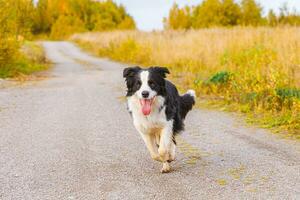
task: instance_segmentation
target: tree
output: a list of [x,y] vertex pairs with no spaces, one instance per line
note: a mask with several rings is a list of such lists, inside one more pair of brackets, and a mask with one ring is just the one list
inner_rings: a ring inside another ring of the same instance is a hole
[[201,28],[215,26],[220,26],[222,23],[222,3],[218,0],[204,0],[200,5],[196,6],[194,10],[193,9],[192,20],[192,27],[195,28]]
[[51,15],[49,9],[48,0],[39,0],[35,10],[35,13],[33,29],[33,33],[37,34],[38,33],[46,33],[51,31],[51,27],[53,23]]
[[64,38],[74,33],[77,33],[85,31],[84,24],[80,19],[71,15],[60,15],[58,19],[56,20],[51,29],[51,32],[50,37],[54,39],[59,39]]
[[174,4],[172,8],[170,9],[168,18],[164,18],[164,25],[166,29],[177,29],[202,28],[216,26],[232,26],[237,25],[241,16],[241,12],[239,4],[235,3],[234,0],[205,0],[198,5],[194,7],[189,7],[187,6],[183,8],[179,8],[177,4]]
[[235,0],[223,0],[222,5],[222,9],[221,24],[224,26],[233,26],[238,24],[238,21],[241,16],[241,12],[240,8],[238,4],[233,1]]
[[174,3],[174,4],[169,13],[169,14],[168,18],[164,19],[164,25],[166,29],[187,29],[191,27],[191,17],[190,8],[187,6],[183,8],[180,9],[176,3]]
[[241,3],[241,17],[240,24],[248,26],[246,25],[258,26],[262,24],[263,23],[263,19],[261,14],[262,10],[262,7],[254,0],[242,0]]
[[24,37],[27,35],[31,34],[33,24],[33,20],[34,14],[33,16],[34,8],[32,0],[15,0],[13,4],[14,12],[15,14],[16,36],[17,37],[21,35]]
[[179,8],[177,4],[174,4],[172,8],[170,9],[168,17],[164,19],[164,25],[165,29],[186,29],[193,28],[197,29],[218,26],[233,26],[237,25],[250,26],[264,26],[262,25],[276,26],[282,24],[286,24],[296,26],[300,26],[300,14],[295,10],[291,13],[286,3],[281,6],[280,11],[280,15],[277,17],[273,10],[269,10],[267,17],[262,17],[262,7],[254,0],[243,0],[239,3],[236,3],[235,0],[203,0],[199,5],[192,7],[187,6],[183,8]]
[[117,29],[124,30],[135,29],[136,26],[134,21],[132,17],[126,16],[125,16],[123,20],[118,24]]
[[[77,31],[100,31],[118,29],[135,29],[135,24],[133,18],[127,14],[125,9],[123,5],[118,5],[111,0],[102,1],[88,0],[39,0],[36,10],[35,18],[34,33],[38,34],[43,33],[50,34],[53,38],[64,37],[73,33]],[[65,34],[61,32],[66,29]]]
[[11,0],[0,0],[0,68],[4,67],[12,63],[18,54],[19,45],[19,41],[16,33],[17,28],[16,13],[16,8],[14,2]]
[[280,13],[278,21],[279,21],[279,24],[287,24],[296,26],[300,25],[300,16],[295,9],[293,12],[290,12],[288,7],[287,3],[284,3],[280,8]]
[[272,9],[270,9],[268,13],[267,19],[268,21],[268,25],[271,26],[276,26],[278,24],[278,20],[277,17]]

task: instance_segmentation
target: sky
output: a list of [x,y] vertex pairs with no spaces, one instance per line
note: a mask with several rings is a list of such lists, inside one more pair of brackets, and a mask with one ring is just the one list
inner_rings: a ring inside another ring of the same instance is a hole
[[[114,0],[114,2],[123,4],[126,8],[127,12],[133,17],[136,22],[138,29],[146,31],[159,30],[163,29],[163,18],[167,16],[170,9],[175,2],[181,7],[188,5],[190,6],[199,4],[203,0]],[[264,9],[264,13],[267,13],[269,9],[273,9],[275,12],[279,12],[279,7],[285,2],[287,2],[289,9],[296,8],[299,13],[300,11],[300,0],[256,0]]]

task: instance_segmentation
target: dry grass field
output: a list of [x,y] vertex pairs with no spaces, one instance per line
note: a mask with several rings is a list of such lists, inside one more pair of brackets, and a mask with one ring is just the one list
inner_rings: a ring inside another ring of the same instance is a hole
[[172,73],[171,78],[177,82],[181,89],[194,88],[197,92],[200,99],[205,99],[205,104],[216,105],[221,108],[247,113],[249,121],[256,122],[262,126],[293,135],[299,138],[300,130],[300,28],[290,27],[266,28],[238,27],[234,28],[222,28],[182,31],[145,32],[129,31],[74,34],[71,39],[100,56],[132,64],[138,64],[144,66],[157,65],[169,67]]

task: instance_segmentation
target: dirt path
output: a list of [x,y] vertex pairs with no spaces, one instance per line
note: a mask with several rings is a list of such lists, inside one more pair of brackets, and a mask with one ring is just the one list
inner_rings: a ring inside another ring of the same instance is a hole
[[245,127],[230,115],[224,113],[204,110],[193,110],[188,116],[186,122],[186,131],[178,139],[178,157],[173,165],[174,171],[168,174],[159,174],[160,164],[152,161],[140,137],[134,128],[124,102],[124,82],[121,76],[122,65],[90,56],[68,42],[44,42],[47,56],[55,63],[54,69],[50,72],[53,76],[46,80],[8,88],[0,89],[0,199],[143,199],[300,199],[300,146],[297,142],[284,140],[259,129]]

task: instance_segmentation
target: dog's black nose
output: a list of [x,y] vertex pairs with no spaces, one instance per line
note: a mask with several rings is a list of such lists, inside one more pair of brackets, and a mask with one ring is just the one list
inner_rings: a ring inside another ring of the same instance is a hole
[[142,94],[143,99],[144,98],[148,98],[149,94],[149,92],[147,91],[143,91]]

